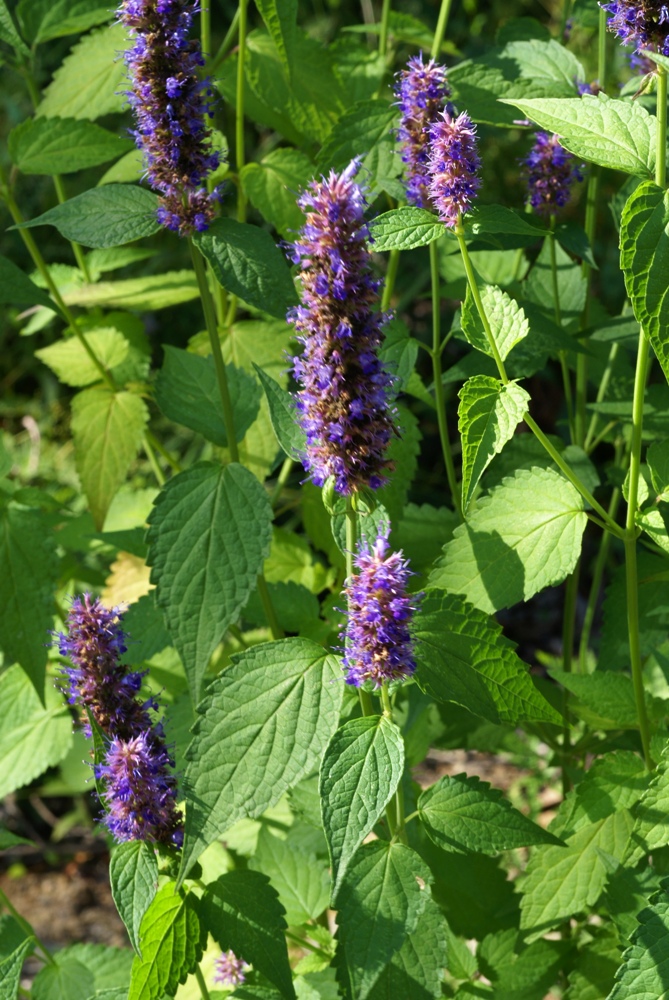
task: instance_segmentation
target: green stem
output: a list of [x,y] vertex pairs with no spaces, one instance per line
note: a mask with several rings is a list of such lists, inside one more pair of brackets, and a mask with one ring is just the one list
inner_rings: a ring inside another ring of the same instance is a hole
[[240,14],[239,7],[235,14],[227,32],[216,54],[213,58],[207,65],[206,70],[209,75],[213,74],[232,47],[235,39],[238,33],[238,25]]
[[605,10],[600,8],[599,14],[598,31],[598,82],[603,91],[606,89],[607,65],[607,14]]
[[331,960],[332,956],[319,947],[290,931],[286,930],[284,933],[287,938],[298,944],[305,949],[310,951],[329,961]]
[[234,423],[234,415],[225,366],[217,326],[215,309],[207,280],[204,259],[189,237],[192,261],[197,280],[213,356],[221,401],[230,457],[233,462],[239,462],[239,454]]
[[391,0],[383,0],[379,40],[379,55],[385,57],[387,52],[388,40],[388,25],[391,2]]
[[383,713],[387,718],[392,719],[392,706],[390,700],[387,684],[384,683],[381,688],[381,700],[383,708]]
[[[245,163],[244,134],[244,89],[247,25],[247,10],[248,0],[240,0],[239,5],[238,48],[238,55],[236,89],[235,128],[236,150],[236,167],[239,175]],[[240,177],[238,188],[238,220],[243,223],[246,218],[246,202]]]
[[[354,559],[356,550],[357,538],[357,516],[352,505],[351,498],[347,496],[346,503],[346,551],[345,555],[346,561],[346,577],[347,581],[351,581],[354,574]],[[359,687],[358,691],[361,709],[364,716],[374,715],[374,709],[370,693]]]
[[[575,569],[568,579],[566,583],[563,623],[562,641],[563,647],[563,668],[565,672],[570,673],[572,669],[574,642],[576,604],[578,595],[578,586],[580,571],[580,558]],[[570,732],[569,693],[567,689],[563,687],[563,714],[564,718],[563,727],[562,756],[562,779],[563,793],[566,795],[572,785],[568,773],[568,766],[570,755]]]
[[[619,349],[619,344],[615,341],[611,346],[607,362],[596,397],[596,402],[600,403],[605,397],[612,374]],[[591,418],[590,422],[583,445],[584,450],[588,453],[593,449],[593,442],[599,418],[599,414],[595,411]]]
[[209,57],[211,48],[211,10],[210,5],[213,0],[204,0],[200,9],[201,18],[200,22],[201,36],[201,43],[202,55],[205,60]]
[[284,487],[290,475],[294,463],[291,458],[286,458],[281,468],[273,491],[270,497],[271,506],[274,508],[280,497]]
[[156,479],[161,489],[165,482],[165,476],[157,461],[155,453],[147,434],[145,433],[142,438],[142,444]]
[[655,181],[663,189],[666,185],[666,151],[667,129],[667,72],[665,68],[658,65],[656,68],[657,72],[656,112],[658,123],[656,146],[656,158]]
[[170,466],[175,473],[179,474],[182,470],[180,463],[171,455],[163,445],[149,429],[146,433],[147,438],[152,447],[161,455]]
[[439,57],[444,39],[451,7],[452,5],[452,0],[442,0],[431,52],[431,58],[436,59]]
[[[403,843],[407,844],[407,838],[405,830],[404,807],[404,792],[402,784],[401,778],[394,797],[394,811],[389,803],[386,811],[386,815],[388,820],[390,832],[393,837],[397,836]],[[393,713],[387,684],[383,683],[381,687],[380,692],[381,700],[383,708],[383,714],[391,723],[393,719]]]
[[381,305],[381,311],[386,312],[389,308],[395,284],[400,258],[400,249],[393,249],[390,252],[382,296]]
[[46,961],[50,964],[56,966],[56,963],[48,948],[40,940],[31,926],[21,915],[11,902],[3,890],[0,888],[0,902],[11,914],[24,931],[26,935],[35,939],[37,946],[43,954]]
[[271,599],[267,583],[263,574],[260,574],[257,579],[257,586],[258,592],[272,635],[273,639],[277,640],[286,637],[279,624]]
[[440,281],[436,241],[429,245],[432,295],[432,318],[433,336],[431,353],[434,383],[435,402],[442,453],[444,459],[448,483],[454,507],[461,521],[463,517],[461,496],[458,487],[449,436],[442,375],[440,317],[441,308]]
[[[582,627],[579,646],[579,669],[582,674],[586,671],[586,662],[590,636],[595,615],[605,567],[612,537],[610,533],[604,532],[601,537],[599,550],[595,562],[590,590]],[[611,517],[615,518],[621,497],[621,489],[615,488],[612,493],[609,505],[609,513]]]
[[195,974],[201,994],[202,1000],[211,1000],[209,991],[199,964],[199,962],[195,968]]
[[[560,302],[556,247],[556,238],[554,234],[555,224],[555,216],[552,216],[550,224],[552,234],[549,245],[554,313],[555,322],[558,327],[562,327],[562,318]],[[567,359],[566,351],[562,350],[558,353],[562,376],[570,435],[570,439],[574,444],[575,438],[574,413],[570,374]]]

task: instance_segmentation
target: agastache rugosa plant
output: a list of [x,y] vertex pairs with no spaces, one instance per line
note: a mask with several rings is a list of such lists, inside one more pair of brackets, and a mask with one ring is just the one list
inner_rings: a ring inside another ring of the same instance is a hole
[[535,143],[526,158],[522,161],[528,190],[528,203],[539,215],[550,216],[554,215],[568,204],[574,183],[582,180],[583,176],[573,156],[560,145],[558,136],[539,131],[535,137]]

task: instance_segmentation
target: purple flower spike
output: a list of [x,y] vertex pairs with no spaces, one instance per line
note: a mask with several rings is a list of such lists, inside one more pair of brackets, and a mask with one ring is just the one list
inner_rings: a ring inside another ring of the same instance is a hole
[[442,221],[450,228],[454,228],[470,209],[481,183],[477,173],[481,165],[477,147],[476,128],[467,114],[463,112],[455,119],[446,109],[430,128],[430,144],[429,167],[430,177],[429,196]]
[[438,114],[450,92],[446,80],[446,69],[431,59],[424,65],[421,54],[410,59],[406,68],[398,74],[395,92],[401,112],[398,135],[401,145],[401,153],[409,203],[427,209],[430,205],[427,191],[430,180],[428,169],[429,145],[428,127],[436,121]]
[[96,778],[104,780],[105,788],[102,797],[107,809],[103,822],[118,841],[139,840],[181,845],[183,840],[181,812],[176,808],[176,776],[170,771],[174,763],[162,742],[153,732],[146,732],[130,740],[112,739],[103,764],[96,768]]
[[232,950],[223,953],[219,958],[215,960],[215,969],[214,982],[217,984],[230,987],[236,987],[243,984],[246,979],[245,973],[249,970],[248,964],[236,956]]
[[599,3],[601,7],[609,14],[607,28],[618,36],[624,45],[634,46],[636,52],[646,49],[656,51],[669,57],[669,4],[660,3],[656,0],[638,0],[634,3],[629,0],[616,0],[616,2]]
[[204,183],[207,175],[219,165],[220,155],[212,149],[208,118],[212,117],[212,91],[208,81],[200,82],[196,72],[204,63],[198,41],[187,39],[193,17],[200,7],[196,0],[123,0],[118,11],[119,19],[130,31],[136,42],[126,55],[132,88],[127,95],[136,117],[137,127],[134,133],[136,144],[145,155],[149,180],[162,195],[158,215],[159,222],[183,236],[206,229],[213,216],[220,195],[218,191],[208,193]]
[[297,412],[306,436],[306,453],[302,461],[313,482],[321,487],[332,476],[336,491],[347,496],[365,487],[376,489],[383,485],[389,464],[384,452],[393,434],[390,395],[393,379],[378,358],[384,316],[376,310],[379,283],[372,276],[364,215],[366,204],[361,188],[353,180],[359,164],[354,160],[345,171],[311,183],[298,200],[307,217],[298,240],[291,248],[293,261],[301,266],[302,304],[287,315],[305,349],[302,355],[293,359],[293,372],[301,387],[297,395]]
[[358,687],[370,680],[377,689],[384,683],[408,679],[416,671],[410,627],[418,595],[407,595],[406,588],[411,571],[401,552],[389,552],[388,536],[391,529],[387,526],[381,529],[372,547],[361,543],[355,562],[358,573],[348,580],[345,589],[348,600],[348,618],[343,634],[346,644],[344,659],[347,682]]
[[528,186],[528,202],[540,215],[553,215],[568,203],[573,183],[583,179],[579,167],[575,165],[573,155],[564,149],[560,144],[557,136],[539,130],[536,134],[535,144],[523,163],[525,176]]

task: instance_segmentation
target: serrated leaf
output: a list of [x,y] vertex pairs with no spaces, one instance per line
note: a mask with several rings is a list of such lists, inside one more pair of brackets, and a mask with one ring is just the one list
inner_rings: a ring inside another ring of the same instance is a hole
[[627,675],[610,671],[598,671],[588,675],[567,673],[558,669],[550,669],[551,676],[575,696],[582,706],[569,702],[573,711],[595,728],[616,729],[638,729],[638,721],[633,684],[631,678]]
[[154,898],[158,887],[158,865],[155,851],[152,845],[142,841],[130,841],[118,845],[113,852],[110,861],[110,880],[112,896],[119,914],[125,925],[134,949],[139,955],[139,933],[143,917]]
[[36,112],[38,116],[53,117],[59,116],[81,119],[95,119],[107,114],[122,111],[125,99],[124,92],[127,88],[127,67],[122,53],[131,43],[124,25],[117,23],[86,35],[76,44],[55,73]]
[[291,57],[296,35],[297,7],[297,0],[256,0],[256,5],[273,40],[284,68],[289,76],[291,72]]
[[566,841],[567,847],[548,846],[536,848],[532,855],[522,884],[521,927],[533,937],[538,937],[573,916],[587,911],[595,905],[605,886],[607,870],[599,854],[600,849],[621,860],[628,841],[633,820],[628,810],[624,809],[594,823],[582,827]]
[[333,736],[325,752],[321,766],[319,787],[322,805],[323,823],[331,859],[333,876],[332,898],[336,898],[346,872],[356,851],[372,829],[397,789],[404,767],[404,750],[401,734],[394,724],[383,716],[370,716],[347,721]]
[[669,817],[667,813],[669,802],[669,753],[665,750],[647,790],[638,802],[634,811],[634,820],[628,853],[625,860],[627,864],[634,864],[644,856],[669,844]]
[[[71,336],[35,351],[35,355],[49,367],[64,384],[75,387],[82,387],[101,380],[99,368],[94,364],[78,337]],[[101,364],[108,370],[122,363],[128,355],[130,345],[121,332],[111,327],[91,331],[82,335]]]
[[475,207],[468,213],[463,221],[466,239],[473,242],[487,244],[499,250],[514,249],[531,245],[541,237],[547,235],[546,229],[528,220],[527,216],[501,205],[482,205]]
[[88,247],[99,248],[116,247],[153,234],[161,228],[157,218],[158,197],[152,192],[134,185],[120,184],[110,184],[100,188],[93,188],[58,205],[34,219],[20,224],[17,228],[30,228],[43,225],[52,225],[66,238]]
[[651,898],[649,906],[641,911],[638,916],[639,924],[632,937],[631,945],[622,956],[622,964],[616,974],[616,983],[606,1000],[646,1000],[650,998],[661,1000],[667,996],[667,984],[669,980],[669,900],[667,896],[667,881],[665,878],[661,891]]
[[[496,286],[486,285],[480,289],[481,297],[497,348],[503,361],[515,345],[528,335],[530,328],[529,323],[522,308],[506,293]],[[468,341],[477,349],[488,355],[493,356],[492,350],[488,342],[483,325],[469,288],[462,309],[461,324]]]
[[25,959],[35,946],[35,939],[30,937],[25,940],[5,958],[0,961],[0,1000],[16,1000],[20,984],[21,972]]
[[396,155],[392,127],[397,115],[397,110],[385,100],[376,100],[361,101],[345,111],[334,125],[319,154],[318,167],[321,172],[344,169],[354,158],[359,157],[365,176],[373,182],[380,176],[395,176],[401,167],[401,163]]
[[194,236],[194,242],[209,262],[218,281],[226,290],[240,297],[247,303],[273,316],[283,319],[288,309],[297,303],[297,296],[286,260],[265,230],[228,218],[218,218],[205,232]]
[[75,943],[58,951],[55,956],[58,961],[74,959],[79,962],[91,972],[94,978],[96,992],[118,988],[125,988],[126,994],[133,960],[133,953],[131,949],[111,947],[99,944],[89,943]]
[[550,826],[552,832],[564,839],[588,825],[603,819],[622,809],[630,809],[641,797],[648,785],[649,775],[641,758],[631,751],[617,751],[595,761],[585,775],[565,798]]
[[25,43],[17,31],[14,21],[5,1],[6,0],[0,0],[0,40],[8,44],[22,57],[26,58],[30,55],[29,50]]
[[464,511],[468,508],[481,476],[494,457],[514,435],[515,430],[527,411],[530,398],[528,393],[513,381],[505,385],[498,380],[484,375],[471,377],[459,392],[458,424],[462,442],[462,502]]
[[343,689],[339,662],[310,640],[295,637],[251,648],[233,658],[233,664],[211,683],[200,707],[188,753],[186,831],[182,865],[184,875],[205,847],[243,817],[257,817],[278,801],[281,795],[313,769],[338,722]]
[[198,699],[209,659],[229,626],[242,608],[256,584],[256,578],[269,551],[272,514],[266,492],[250,472],[235,462],[223,468],[212,463],[201,462],[170,480],[158,496],[149,520],[149,564],[152,568],[151,581],[157,585],[156,599],[184,663],[193,699]]
[[290,238],[304,224],[304,214],[297,203],[297,195],[303,190],[314,175],[314,168],[309,158],[300,150],[289,148],[280,148],[269,153],[259,162],[246,164],[240,173],[240,178],[244,192],[254,206],[262,215],[282,236]]
[[628,940],[638,925],[637,915],[647,903],[649,898],[659,887],[660,876],[658,872],[650,866],[632,869],[619,864],[607,855],[601,855],[607,866],[608,877],[606,889],[602,900],[623,941]]
[[194,272],[184,270],[121,280],[100,282],[75,288],[64,296],[67,305],[78,305],[89,308],[96,306],[151,312],[189,301],[199,297],[199,290]]
[[519,100],[501,100],[515,106],[539,126],[557,134],[562,145],[576,156],[608,168],[621,170],[644,178],[652,176],[655,162],[657,119],[646,111],[640,103],[610,98],[603,94],[587,95],[569,100],[536,98]]
[[417,684],[436,701],[460,703],[470,711],[494,723],[508,722],[515,725],[523,719],[559,723],[560,717],[534,686],[527,667],[515,653],[515,645],[502,634],[501,628],[496,622],[458,597],[436,589],[428,591],[415,618],[414,633],[416,638]]
[[0,303],[21,306],[27,306],[40,305],[52,310],[57,308],[54,302],[50,299],[49,295],[35,284],[10,260],[0,255]]
[[669,307],[666,294],[666,282],[663,277],[669,264],[669,194],[650,181],[640,184],[629,198],[623,211],[620,234],[621,266],[624,272],[626,285],[636,317],[649,340],[666,377],[669,381],[669,338],[666,331],[669,320]]
[[[155,394],[157,404],[166,417],[199,433],[214,444],[224,447],[228,444],[224,415],[213,356],[203,357],[165,344],[163,365],[156,381]],[[225,365],[233,411],[236,441],[240,442],[258,414],[261,392],[256,381],[240,369],[232,365]]]
[[416,929],[407,936],[402,946],[394,955],[367,996],[367,1000],[386,1000],[390,998],[409,997],[413,1000],[427,1000],[443,997],[442,983],[446,961],[446,925],[440,910],[432,900],[427,899],[425,908],[419,917]]
[[27,38],[35,45],[60,37],[85,31],[89,28],[109,21],[113,16],[112,12],[103,0],[20,0],[17,11]]
[[415,932],[420,917],[430,899],[430,885],[432,877],[429,869],[413,849],[401,844],[378,840],[361,847],[354,857],[342,882],[336,901],[338,916],[340,946],[356,998],[365,1000],[384,968],[402,946],[407,936]]
[[286,929],[285,912],[274,889],[266,876],[259,872],[247,870],[236,870],[227,873],[208,885],[201,907],[203,924],[223,951],[231,950],[240,956],[277,987],[283,997],[294,1000],[295,996],[284,934]]
[[618,935],[615,929],[604,928],[588,928],[588,935],[578,953],[575,964],[568,977],[569,987],[564,995],[566,1000],[603,1000],[608,994],[613,984],[614,976],[620,962],[621,952]]
[[72,430],[77,471],[97,529],[101,530],[109,507],[118,489],[124,481],[129,468],[137,454],[148,419],[148,411],[145,403],[138,395],[124,391],[115,392],[105,387],[94,387],[78,393],[72,400]]
[[270,878],[286,911],[286,921],[292,927],[318,919],[328,907],[330,882],[326,866],[311,854],[272,834],[264,825],[259,834],[256,850],[249,866],[260,871]]
[[373,249],[379,253],[395,249],[406,250],[429,244],[443,236],[445,227],[435,214],[425,209],[411,206],[404,206],[387,212],[374,218],[369,226]]
[[669,494],[669,440],[657,441],[648,448],[646,455],[646,461],[650,471],[652,483],[654,489],[658,495]]
[[67,174],[95,166],[121,156],[132,146],[131,140],[124,139],[90,122],[73,118],[45,117],[28,119],[12,129],[7,140],[9,154],[16,167],[24,174]]
[[458,527],[429,579],[428,586],[442,588],[463,596],[477,608],[490,613],[528,599],[546,587],[560,583],[573,571],[580,554],[581,540],[587,519],[580,494],[562,475],[551,470],[536,468],[518,471],[478,502],[467,523]]
[[421,819],[430,837],[443,849],[464,853],[469,851],[487,854],[495,854],[505,850],[538,844],[560,844],[558,838],[540,827],[511,806],[502,793],[474,775],[459,774],[454,776],[445,776],[419,796],[418,805]]
[[0,561],[3,571],[0,575],[0,646],[5,656],[5,663],[18,662],[26,673],[39,697],[43,702],[47,651],[47,637],[53,621],[53,594],[58,575],[58,565],[55,536],[41,512],[6,505],[0,512]]
[[192,893],[175,892],[174,883],[170,881],[159,890],[145,914],[141,924],[139,939],[142,958],[136,955],[133,961],[128,1000],[160,1000],[165,993],[174,997],[179,983],[183,983],[201,958],[206,937],[198,917],[198,902]]
[[306,438],[298,419],[294,396],[278,384],[270,375],[257,365],[253,365],[263,387],[268,403],[271,422],[279,444],[288,457],[297,462],[301,462],[306,450]]

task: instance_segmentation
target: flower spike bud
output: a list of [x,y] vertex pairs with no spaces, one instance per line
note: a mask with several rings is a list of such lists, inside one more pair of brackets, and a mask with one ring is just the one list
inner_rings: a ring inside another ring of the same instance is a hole
[[407,595],[407,584],[411,572],[402,552],[389,552],[389,525],[384,525],[380,530],[374,544],[360,543],[355,563],[358,572],[347,581],[345,591],[348,601],[348,616],[343,632],[345,643],[344,665],[347,683],[359,687],[369,681],[376,689],[389,682],[407,680],[416,671],[410,627],[419,595]]
[[312,182],[298,200],[307,220],[291,250],[292,261],[300,266],[302,304],[288,313],[288,318],[305,350],[293,360],[293,373],[300,386],[297,396],[297,413],[307,439],[303,463],[315,485],[323,486],[332,478],[336,492],[348,496],[365,487],[376,489],[383,485],[390,464],[384,454],[394,432],[390,396],[394,379],[384,367],[378,355],[385,317],[378,311],[378,283],[373,276],[364,213],[366,205],[362,189],[354,180],[359,165],[356,159],[342,172]]
[[583,181],[583,176],[572,155],[560,145],[558,137],[539,130],[536,134],[535,144],[523,163],[525,177],[528,187],[528,203],[538,214],[547,216],[554,215],[569,202],[573,182]]
[[428,128],[436,119],[450,93],[446,80],[446,69],[431,59],[423,64],[422,54],[410,58],[406,68],[397,74],[395,92],[401,113],[400,122],[397,135],[400,141],[408,203],[425,208],[431,207],[428,192],[430,178],[428,169],[429,149]]
[[450,228],[455,228],[470,209],[481,183],[477,173],[481,165],[477,147],[476,127],[464,111],[455,119],[446,109],[430,128],[429,170],[430,174],[429,196],[442,221]]
[[231,949],[221,955],[214,963],[215,968],[214,981],[217,984],[229,987],[236,987],[243,984],[246,980],[246,973],[250,967],[243,959],[238,958]]

